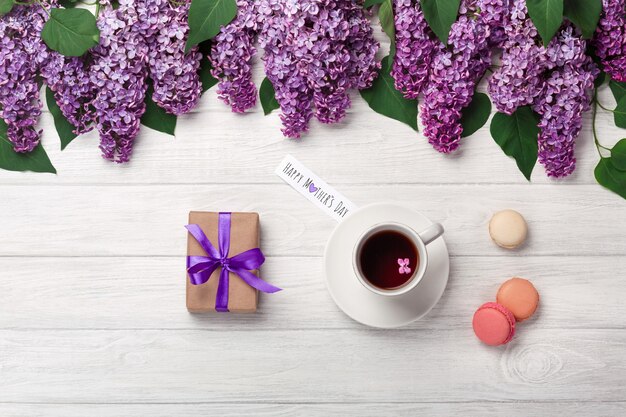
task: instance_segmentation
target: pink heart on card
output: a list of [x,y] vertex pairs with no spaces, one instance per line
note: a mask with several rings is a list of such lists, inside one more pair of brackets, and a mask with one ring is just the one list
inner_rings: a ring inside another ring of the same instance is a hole
[[314,183],[311,182],[309,186],[309,192],[312,193],[316,192],[319,188],[317,187],[315,187]]

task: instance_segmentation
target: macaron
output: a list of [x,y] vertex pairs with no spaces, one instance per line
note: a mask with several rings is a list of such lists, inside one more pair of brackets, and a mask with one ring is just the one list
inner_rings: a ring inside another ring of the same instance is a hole
[[514,277],[503,283],[499,289],[496,298],[497,302],[507,308],[515,317],[517,321],[522,321],[528,319],[533,315],[537,308],[539,300],[539,295],[533,284],[529,281],[522,278]]
[[489,302],[484,304],[474,313],[473,320],[473,329],[477,337],[484,343],[492,346],[496,346],[508,343],[513,337],[515,333],[515,318],[511,312],[505,307],[497,303]]
[[493,241],[499,246],[508,249],[514,249],[523,244],[527,236],[527,224],[523,216],[515,210],[507,209],[498,212],[493,215],[489,223],[489,233]]

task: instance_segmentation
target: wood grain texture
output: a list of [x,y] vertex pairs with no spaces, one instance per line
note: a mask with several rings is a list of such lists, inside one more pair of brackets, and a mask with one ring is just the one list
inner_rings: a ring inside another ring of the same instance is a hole
[[139,402],[144,403],[173,402],[385,402],[389,401],[420,402],[495,401],[622,401],[626,382],[626,330],[525,329],[506,347],[495,348],[483,345],[474,337],[469,327],[450,330],[383,331],[374,329],[273,331],[232,329],[228,332],[217,331],[125,330],[46,331],[0,330],[0,402]]
[[620,416],[626,414],[626,403],[621,402],[601,403],[587,403],[575,402],[571,403],[549,402],[545,403],[523,402],[508,403],[496,402],[471,402],[467,403],[442,403],[408,404],[389,403],[379,404],[338,403],[330,404],[270,404],[266,403],[224,404],[206,404],[202,403],[186,404],[62,404],[0,404],[0,414],[4,417],[104,417],[135,416],[168,417],[176,416],[195,417],[203,417],[216,415],[225,417],[256,416],[264,417],[271,416],[285,417],[302,416],[318,417],[341,416],[349,417],[380,416],[414,417],[414,416],[445,417],[460,415],[464,416],[497,417],[503,416],[512,417],[554,417],[555,414],[612,417]]
[[[184,256],[185,250],[187,213],[191,210],[224,211],[256,211],[260,213],[263,251],[269,256],[321,256],[327,239],[336,223],[285,184],[269,185],[225,186],[221,185],[119,186],[0,186],[3,210],[9,220],[2,227],[4,245],[0,249],[0,255],[91,256]],[[626,251],[626,222],[615,221],[624,215],[624,200],[596,186],[567,186],[543,185],[533,189],[523,185],[460,186],[446,185],[394,185],[346,186],[340,190],[357,205],[383,201],[393,201],[407,205],[422,212],[434,221],[441,222],[447,230],[445,236],[452,255],[500,256],[512,253],[494,245],[489,239],[487,229],[488,221],[496,210],[510,207],[519,210],[528,220],[530,231],[526,246],[513,253],[520,255],[623,255]]]
[[[180,258],[45,258],[26,263],[24,258],[0,258],[0,270],[13,272],[0,278],[0,329],[153,329],[230,331],[324,329],[366,329],[345,316],[333,303],[327,291],[323,276],[323,259],[317,258],[270,257],[262,269],[263,278],[285,289],[272,295],[261,294],[258,314],[245,315],[223,314],[190,315],[185,308],[184,260]],[[622,257],[508,257],[495,258],[488,257],[464,257],[452,259],[450,280],[444,296],[427,317],[404,328],[420,330],[459,330],[471,333],[471,318],[475,309],[484,302],[493,299],[501,282],[513,275],[531,278],[541,294],[540,308],[534,317],[520,325],[520,332],[533,332],[537,329],[626,329],[626,284],[615,271],[626,271],[626,259]]]

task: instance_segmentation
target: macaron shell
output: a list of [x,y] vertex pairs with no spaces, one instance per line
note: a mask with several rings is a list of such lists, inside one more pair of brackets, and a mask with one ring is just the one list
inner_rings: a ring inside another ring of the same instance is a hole
[[499,246],[509,249],[513,249],[522,245],[526,239],[527,235],[527,225],[523,216],[519,213],[513,210],[507,209],[494,214],[489,223],[489,233],[493,241]]
[[539,300],[539,295],[536,289],[531,282],[525,279],[515,277],[503,283],[498,291],[496,298],[497,302],[505,307],[513,313],[517,321],[522,321],[528,319],[533,315],[537,308]]
[[473,328],[476,335],[481,341],[488,345],[496,346],[508,343],[512,338],[515,332],[515,318],[506,308],[496,303],[491,302],[482,305],[475,313],[473,317]]

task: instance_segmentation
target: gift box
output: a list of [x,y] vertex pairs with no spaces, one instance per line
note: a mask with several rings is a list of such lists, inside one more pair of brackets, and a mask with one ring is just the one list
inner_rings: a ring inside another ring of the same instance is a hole
[[189,213],[187,259],[186,302],[188,311],[196,313],[216,311],[221,312],[238,312],[247,313],[257,311],[258,290],[265,292],[275,292],[281,290],[260,279],[258,269],[264,261],[264,257],[260,249],[259,214],[250,212],[231,213],[227,212],[199,212],[193,211]]

